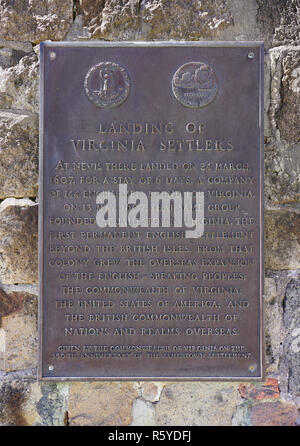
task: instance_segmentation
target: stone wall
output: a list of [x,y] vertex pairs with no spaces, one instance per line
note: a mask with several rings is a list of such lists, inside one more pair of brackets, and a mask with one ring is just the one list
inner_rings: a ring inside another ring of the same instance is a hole
[[[0,403],[0,425],[99,425],[123,426],[152,425],[168,426],[185,425],[300,425],[298,410],[300,406],[300,128],[300,0],[135,0],[14,0],[1,0],[0,5],[0,195]],[[261,383],[211,382],[121,382],[61,382],[41,383],[36,380],[38,338],[37,331],[37,242],[38,172],[39,42],[46,40],[84,40],[89,39],[124,40],[264,40],[265,47],[265,297],[266,381]]]

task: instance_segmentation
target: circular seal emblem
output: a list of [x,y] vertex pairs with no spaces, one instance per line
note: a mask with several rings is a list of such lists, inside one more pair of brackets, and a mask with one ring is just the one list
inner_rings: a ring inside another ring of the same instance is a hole
[[126,100],[129,94],[130,88],[130,81],[129,76],[125,68],[115,62],[105,61],[97,64],[90,68],[84,80],[84,85],[86,93],[90,101],[99,107],[106,108],[113,108],[118,106]]
[[192,108],[200,108],[204,107],[213,101],[217,94],[218,90],[218,84],[216,76],[212,68],[208,64],[201,62],[190,62],[181,66],[174,74],[172,82],[172,89],[175,97],[184,106]]

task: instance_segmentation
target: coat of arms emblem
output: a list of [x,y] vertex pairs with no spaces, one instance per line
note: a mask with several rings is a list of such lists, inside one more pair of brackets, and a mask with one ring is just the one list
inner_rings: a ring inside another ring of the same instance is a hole
[[108,61],[104,61],[93,66],[88,72],[84,81],[84,85],[86,93],[90,101],[99,107],[106,108],[113,108],[119,106],[127,99],[130,89],[130,81],[128,73],[124,67],[116,63]]
[[201,108],[212,102],[216,97],[218,90],[218,84],[216,76],[213,69],[208,64],[201,62],[190,62],[181,66],[174,74],[172,82],[172,89],[175,97],[184,106],[192,108]]

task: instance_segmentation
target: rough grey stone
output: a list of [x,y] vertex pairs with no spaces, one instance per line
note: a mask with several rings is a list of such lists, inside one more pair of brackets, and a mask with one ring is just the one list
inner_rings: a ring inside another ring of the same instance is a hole
[[300,140],[299,128],[300,118],[298,105],[300,98],[300,77],[298,72],[297,63],[300,63],[299,54],[300,47],[279,47],[271,50],[268,57],[269,59],[271,79],[270,83],[266,85],[270,96],[267,112],[269,130],[265,136],[265,197],[267,206],[279,206],[300,208]]
[[281,139],[289,143],[299,143],[300,139],[299,125],[300,123],[300,114],[298,105],[300,98],[300,47],[281,47],[270,50],[270,69],[271,73],[269,117],[272,133],[276,142],[280,142]]
[[129,426],[156,426],[155,413],[154,405],[140,398],[138,398],[133,402],[132,413],[132,422]]
[[296,104],[299,102],[300,90],[300,47],[287,46],[287,47],[272,48],[269,53],[270,59],[271,80],[270,91],[271,100],[270,101],[269,116],[273,134],[277,140],[283,139],[289,142],[295,143],[299,142],[299,137],[300,133],[298,128],[300,120],[299,109]]
[[63,39],[70,27],[73,21],[73,0],[49,0],[45,1],[35,0],[28,1],[20,0],[2,0],[0,3],[0,15],[1,19],[0,38],[5,40],[26,41],[37,43],[43,40],[59,40]]
[[9,40],[5,40],[0,38],[0,47],[3,47],[18,51],[26,53],[28,53],[32,52],[32,45],[30,42],[14,41],[16,40],[11,41]]
[[269,142],[268,141],[271,136],[271,131],[269,119],[270,100],[271,82],[271,59],[269,54],[267,53],[264,58],[264,135],[265,143]]
[[296,208],[300,208],[300,144],[289,144],[284,141],[273,141],[265,146],[265,180],[264,184],[265,190],[265,201],[267,206],[271,207],[276,206],[280,206],[288,208],[292,207]]
[[257,0],[258,7],[257,16],[258,22],[267,47],[291,44],[300,44],[300,5],[299,0]]
[[289,371],[289,392],[295,395],[300,395],[300,275],[290,280],[287,286],[284,302],[284,323],[287,333],[284,346],[285,352],[285,357],[287,358]]
[[219,29],[218,27],[212,39],[219,40],[223,40],[252,41],[263,40],[261,31],[257,24],[257,12],[258,6],[256,0],[226,0],[226,4],[232,18],[232,22],[231,26]]
[[77,15],[72,26],[71,27],[65,39],[67,41],[85,40],[90,38],[91,36],[87,28],[83,26],[83,18],[81,15]]
[[78,6],[78,13],[83,16],[83,24],[91,34],[92,38],[103,38],[111,40],[156,39],[186,39],[193,40],[209,38],[213,37],[217,31],[232,25],[233,21],[225,0],[217,0],[213,2],[206,0],[200,2],[196,0],[124,0],[101,0],[97,2],[93,0],[80,0]]
[[38,206],[29,200],[16,200],[17,204],[11,205],[9,198],[1,204],[0,215],[0,281],[7,284],[22,283],[28,284],[37,282],[38,268],[38,253],[37,248],[38,232]]
[[280,292],[277,288],[275,278],[265,278],[264,295],[264,324],[265,334],[266,372],[267,374],[274,373],[278,373],[279,362],[282,357],[283,349],[283,343],[285,332],[283,325],[283,311]]
[[[5,67],[5,58],[0,71],[0,108],[5,109],[13,109],[34,112],[38,112],[39,106],[39,67],[38,56],[33,52],[28,55],[8,49],[2,49],[2,54],[5,53],[11,52],[11,61],[6,56],[6,65],[10,65]],[[0,67],[1,65],[1,49],[0,51]],[[13,63],[15,59],[17,63]]]
[[83,24],[88,30],[93,38],[104,38],[110,40],[132,40],[136,39],[151,40],[163,39],[210,40],[264,40],[267,48],[274,46],[299,43],[299,13],[299,0],[216,0],[212,1],[184,0],[80,0],[76,4],[77,15],[83,15]]
[[299,247],[300,243],[300,213],[286,210],[268,210],[265,214],[265,268],[272,270],[287,270],[300,268],[300,251]]
[[281,65],[281,84],[280,89],[281,101],[280,106],[276,112],[275,117],[278,129],[279,129],[281,138],[286,141],[295,143],[300,142],[300,109],[299,105],[300,99],[300,47],[296,48],[290,48],[283,51],[280,59]]
[[13,66],[18,63],[21,58],[25,55],[27,54],[22,51],[18,51],[7,47],[1,48],[0,46],[0,80],[2,77],[2,70],[4,70]]
[[250,406],[248,401],[238,405],[236,411],[233,416],[232,419],[232,426],[249,426],[250,424]]
[[36,114],[24,113],[14,113],[7,111],[0,111],[0,198],[13,197],[34,197],[37,193],[38,171],[38,118]]
[[62,426],[66,425],[67,404],[68,398],[69,388],[68,384],[64,383],[42,383],[40,389],[42,394],[41,398],[37,401],[36,406],[36,410],[40,418],[40,421],[36,421],[34,425],[51,426]]

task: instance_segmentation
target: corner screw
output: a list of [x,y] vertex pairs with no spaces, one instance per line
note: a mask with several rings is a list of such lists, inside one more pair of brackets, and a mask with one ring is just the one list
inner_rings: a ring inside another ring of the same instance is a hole
[[248,59],[252,59],[250,60],[254,59],[255,55],[254,52],[250,52],[249,54],[248,52]]
[[249,367],[249,371],[252,373],[256,370],[256,366],[253,365]]
[[49,365],[49,368],[48,366],[49,371],[53,371],[54,370],[54,366],[53,365]]
[[52,51],[53,52],[50,52],[49,56],[51,60],[54,60],[56,57],[56,53]]

